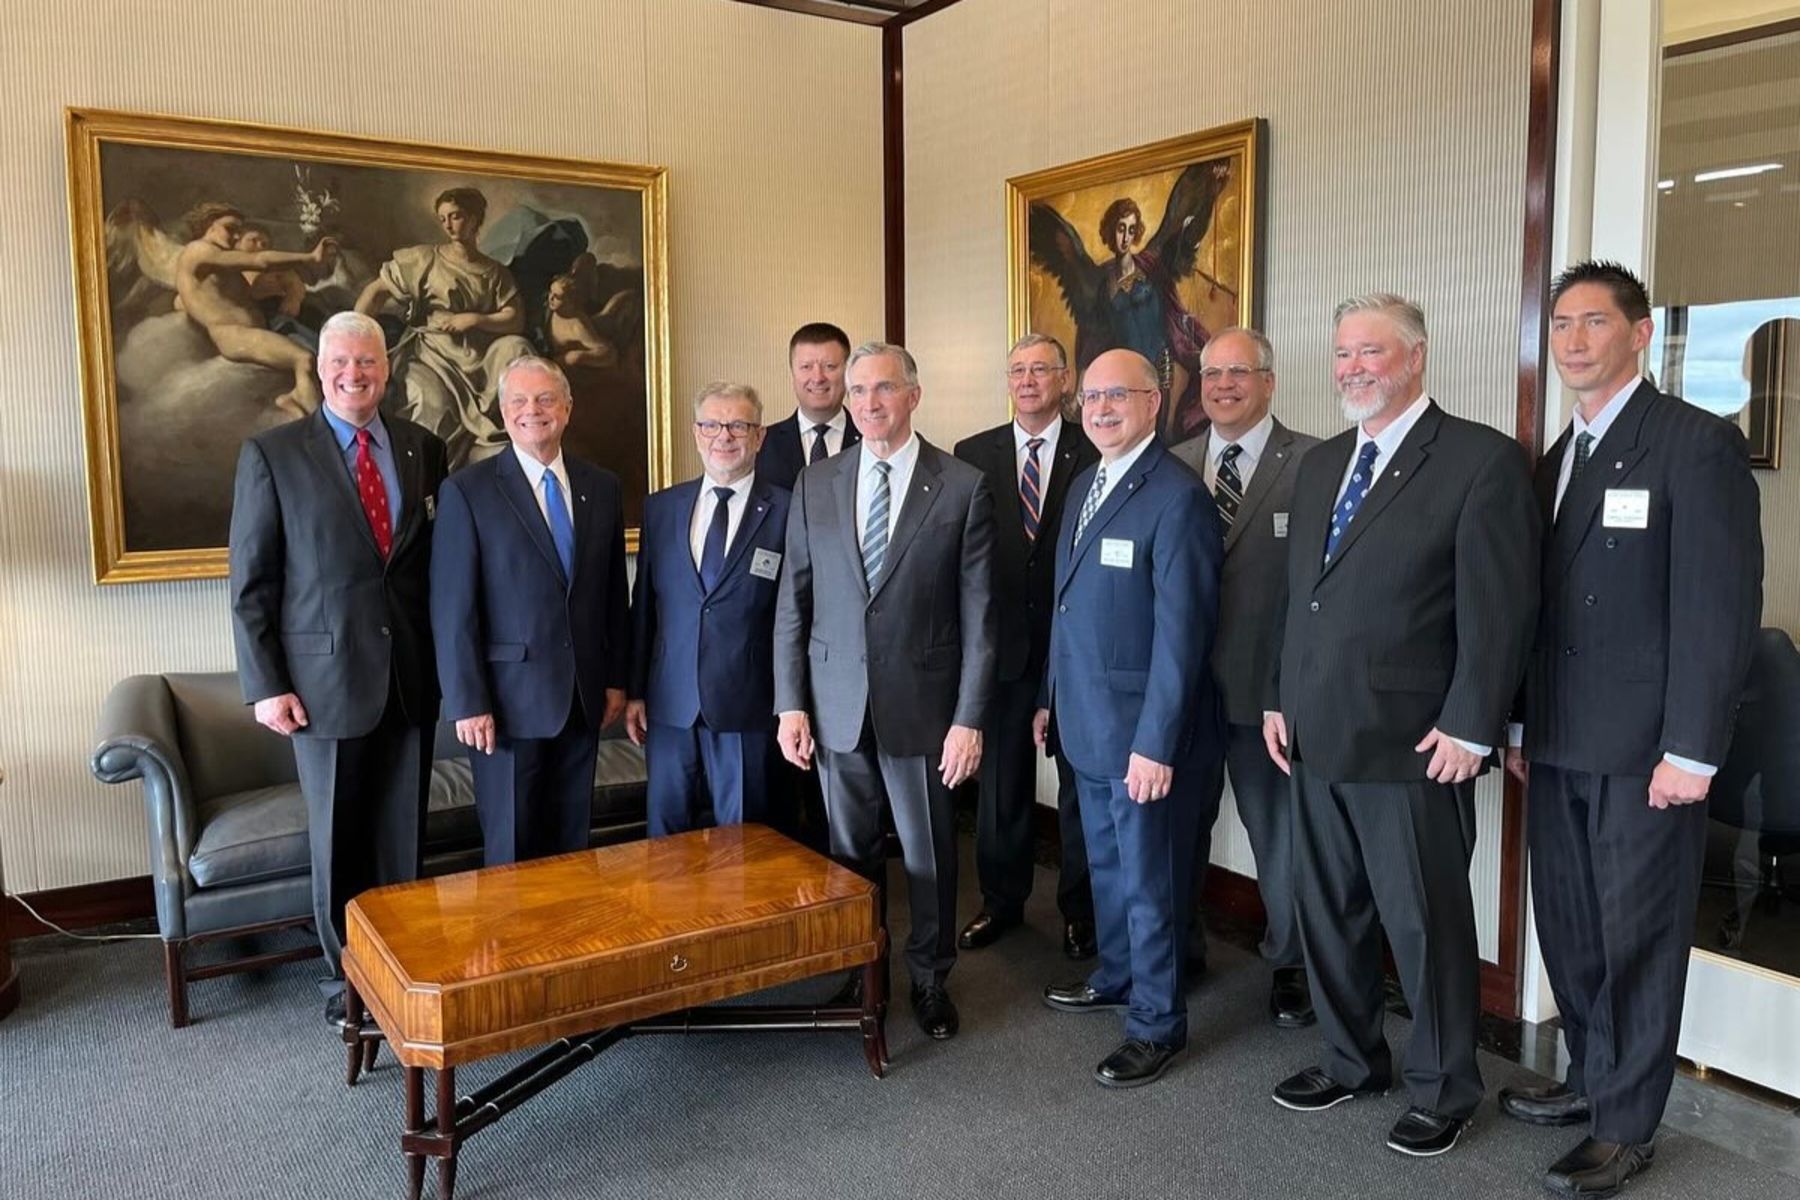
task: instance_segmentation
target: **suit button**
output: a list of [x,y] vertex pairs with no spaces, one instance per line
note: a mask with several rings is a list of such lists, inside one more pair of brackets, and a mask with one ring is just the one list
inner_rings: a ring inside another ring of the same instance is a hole
[[1315,613],[1320,611],[1320,604],[1316,601],[1312,601],[1309,605],[1309,610]]
[[1570,657],[1578,656],[1578,648],[1574,647],[1566,647],[1564,651],[1565,656]]
[[1605,541],[1605,547],[1608,549],[1616,548],[1617,544],[1617,539],[1614,537],[1608,537]]
[[1597,599],[1594,595],[1590,594],[1584,598],[1584,604],[1591,607],[1597,603]]
[[380,636],[387,637],[391,636],[389,627],[384,626],[380,628]]
[[1066,614],[1068,611],[1067,605],[1058,605],[1058,612]]
[[872,617],[879,615],[880,611],[879,607],[871,607],[868,614]]

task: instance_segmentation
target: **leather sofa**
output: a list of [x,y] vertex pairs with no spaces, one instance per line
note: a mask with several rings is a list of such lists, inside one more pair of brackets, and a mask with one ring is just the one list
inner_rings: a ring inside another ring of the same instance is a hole
[[[188,1024],[187,986],[191,981],[288,962],[320,954],[317,944],[196,965],[186,956],[194,943],[312,926],[310,866],[306,813],[288,740],[257,725],[232,673],[133,675],[114,686],[101,711],[91,769],[105,783],[143,780],[149,832],[151,873],[159,931],[164,943],[171,1022],[176,1028]],[[448,722],[437,729],[425,838],[426,874],[438,874],[480,866],[480,837],[469,766]],[[590,841],[596,845],[641,837],[645,828],[645,770],[642,751],[615,733],[601,741],[593,798]]]

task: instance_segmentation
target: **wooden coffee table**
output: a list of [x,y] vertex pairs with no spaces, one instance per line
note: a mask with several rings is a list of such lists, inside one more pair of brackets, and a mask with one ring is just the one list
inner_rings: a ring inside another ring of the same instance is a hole
[[[372,1066],[383,1036],[405,1070],[405,1123],[401,1141],[413,1200],[421,1195],[426,1157],[438,1161],[438,1196],[451,1200],[460,1143],[621,1039],[634,1034],[740,1030],[823,1030],[860,1032],[868,1065],[878,1078],[885,1070],[886,947],[874,884],[763,826],[714,829],[376,889],[349,902],[345,951],[347,1083]],[[853,967],[863,967],[862,1004],[854,1007],[762,1007],[705,1005],[787,982]],[[542,1051],[467,1096],[457,1097],[454,1076],[457,1066],[546,1042]],[[424,1116],[424,1072],[436,1071],[436,1118]],[[381,1033],[363,1028],[364,1005]]]

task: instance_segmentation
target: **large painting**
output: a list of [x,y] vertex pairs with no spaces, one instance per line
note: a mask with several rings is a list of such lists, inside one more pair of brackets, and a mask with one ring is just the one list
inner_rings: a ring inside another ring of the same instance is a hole
[[1160,430],[1171,443],[1195,436],[1207,426],[1199,400],[1199,355],[1213,332],[1234,325],[1254,325],[1260,321],[1260,275],[1266,124],[1253,120],[1019,176],[1007,181],[1011,333],[1015,339],[1028,331],[1054,335],[1070,350],[1078,372],[1104,351],[1124,346],[1141,352],[1158,370],[1163,391]]
[[314,411],[320,402],[314,364],[320,326],[330,314],[353,308],[376,317],[387,331],[392,375],[383,410],[418,421],[447,439],[453,468],[501,451],[507,445],[494,396],[499,370],[520,353],[537,353],[562,363],[575,393],[568,451],[618,472],[634,538],[644,494],[668,482],[671,455],[665,230],[667,172],[663,168],[537,157],[185,118],[71,108],[67,114],[71,225],[77,280],[95,575],[103,583],[223,576],[235,460],[246,436]]

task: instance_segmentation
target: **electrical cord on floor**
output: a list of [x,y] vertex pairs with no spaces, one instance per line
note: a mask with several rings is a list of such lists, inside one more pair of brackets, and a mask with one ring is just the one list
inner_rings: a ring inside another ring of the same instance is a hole
[[135,933],[99,935],[78,933],[68,930],[39,913],[31,903],[18,893],[5,892],[6,898],[15,901],[42,925],[70,939],[100,942],[108,942],[124,940],[161,940],[160,934],[154,933],[141,934]]

